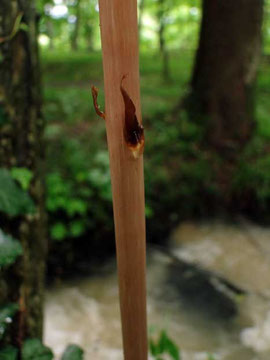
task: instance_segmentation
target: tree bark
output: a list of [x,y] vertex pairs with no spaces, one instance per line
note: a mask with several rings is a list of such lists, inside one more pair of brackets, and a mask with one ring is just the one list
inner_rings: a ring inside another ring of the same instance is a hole
[[158,3],[158,11],[157,15],[159,22],[159,28],[158,32],[159,42],[159,48],[162,59],[162,71],[163,79],[166,81],[170,79],[169,59],[169,55],[167,50],[165,36],[166,20],[165,18],[166,14],[165,5],[166,5],[164,0],[159,0]]
[[71,47],[73,51],[77,51],[78,49],[78,42],[79,34],[81,19],[81,0],[77,0],[76,7],[76,21],[74,25],[75,25],[74,31],[72,35],[71,42]]
[[[0,217],[0,227],[3,227],[22,243],[23,254],[19,261],[5,273],[1,273],[1,283],[0,304],[7,302],[17,302],[21,308],[12,328],[11,337],[14,344],[20,346],[25,337],[42,337],[42,315],[45,267],[46,245],[46,234],[44,204],[44,188],[42,172],[43,167],[44,151],[42,138],[44,123],[41,113],[41,99],[39,61],[37,39],[37,19],[33,0],[1,0],[0,9],[0,59],[1,63],[0,70],[0,111],[1,115],[0,132],[0,167],[10,168],[15,167],[29,168],[33,175],[29,191],[36,205],[36,214],[21,216],[14,219]],[[11,37],[12,30],[20,13],[24,13],[21,22],[24,26],[18,27]]]
[[203,14],[199,44],[191,84],[191,94],[189,98],[189,111],[193,119],[207,122],[206,140],[207,144],[215,148],[224,156],[232,156],[245,145],[251,136],[255,125],[254,116],[254,88],[257,68],[261,52],[261,31],[263,15],[263,0],[203,0]]

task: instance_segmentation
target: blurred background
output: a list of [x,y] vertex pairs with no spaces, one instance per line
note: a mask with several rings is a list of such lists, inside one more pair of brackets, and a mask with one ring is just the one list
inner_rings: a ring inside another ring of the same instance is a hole
[[[270,70],[270,0],[140,0],[138,4],[138,27],[140,43],[140,65],[142,112],[146,136],[145,161],[146,213],[148,254],[148,322],[151,342],[150,352],[153,359],[194,360],[266,360],[270,358]],[[91,83],[100,88],[99,103],[104,108],[103,77],[98,4],[96,0],[38,0],[34,1],[4,0],[0,7],[0,309],[0,359],[15,360],[19,350],[23,359],[52,359],[51,347],[56,359],[82,359],[82,347],[85,360],[122,359],[120,318],[118,300],[110,174],[104,121],[96,116],[91,97]],[[67,348],[69,344],[79,345]]]

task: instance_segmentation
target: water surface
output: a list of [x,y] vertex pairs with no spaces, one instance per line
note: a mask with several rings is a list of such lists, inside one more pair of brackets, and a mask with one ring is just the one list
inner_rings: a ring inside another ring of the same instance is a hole
[[[239,313],[233,320],[210,316],[206,310],[188,303],[179,290],[168,278],[171,258],[164,253],[154,250],[149,251],[147,272],[148,288],[148,325],[151,336],[156,337],[161,329],[165,329],[182,350],[183,360],[207,360],[207,353],[214,353],[217,360],[270,360],[270,230],[243,221],[233,225],[215,221],[208,223],[182,223],[173,233],[170,244],[170,249],[177,257],[199,265],[220,275],[245,290],[247,294],[240,299],[238,305]],[[45,318],[45,343],[52,347],[56,356],[60,356],[67,344],[74,343],[82,346],[85,351],[85,360],[122,360],[120,314],[119,310],[117,280],[115,265],[113,262],[107,266],[107,270],[100,269],[95,276],[68,281],[51,287],[47,292]]]

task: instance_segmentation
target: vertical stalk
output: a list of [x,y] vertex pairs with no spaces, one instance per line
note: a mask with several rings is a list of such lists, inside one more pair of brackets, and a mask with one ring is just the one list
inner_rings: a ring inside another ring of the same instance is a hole
[[127,111],[125,111],[124,92],[120,90],[122,78],[126,75],[122,83],[123,87],[135,106],[137,119],[141,123],[139,79],[139,68],[137,14],[137,0],[99,0],[101,32],[105,89],[106,119],[107,140],[109,149],[114,212],[115,231],[117,254],[122,331],[125,360],[147,360],[146,294],[145,273],[145,215],[144,192],[143,157],[135,159],[126,141],[125,130],[125,122]]

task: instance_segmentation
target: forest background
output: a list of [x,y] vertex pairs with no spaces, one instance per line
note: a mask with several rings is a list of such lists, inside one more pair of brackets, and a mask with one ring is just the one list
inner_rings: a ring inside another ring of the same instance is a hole
[[[0,264],[1,268],[0,295],[1,310],[0,315],[2,344],[11,344],[20,349],[26,337],[42,338],[42,306],[45,281],[90,271],[97,263],[101,263],[114,254],[114,243],[110,177],[104,122],[95,115],[90,93],[90,84],[100,87],[100,104],[104,108],[102,62],[99,29],[98,4],[93,0],[41,0],[35,1],[3,0],[0,6],[0,191]],[[260,223],[269,224],[270,216],[270,101],[270,1],[162,0],[141,0],[138,6],[139,13],[140,61],[142,112],[146,135],[145,164],[147,242],[164,245],[175,226],[185,219],[220,217],[233,220],[242,215]],[[10,326],[6,322],[7,315],[14,320]]]

